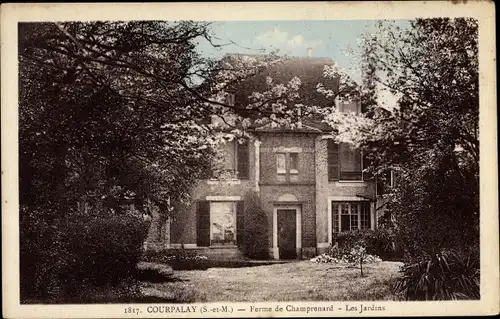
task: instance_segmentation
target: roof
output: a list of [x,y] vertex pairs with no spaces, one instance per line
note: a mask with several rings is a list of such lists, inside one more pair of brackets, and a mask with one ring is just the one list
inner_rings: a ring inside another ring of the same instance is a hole
[[[319,82],[324,83],[326,86],[334,88],[338,86],[338,79],[325,79],[323,75],[325,65],[333,65],[334,61],[330,58],[326,57],[275,57],[267,55],[262,55],[242,54],[236,53],[234,54],[227,54],[223,59],[251,57],[259,61],[271,61],[277,58],[282,58],[280,62],[270,65],[261,72],[243,81],[234,88],[235,94],[235,106],[242,106],[237,113],[243,116],[255,119],[259,116],[253,111],[246,111],[243,106],[248,105],[249,101],[248,97],[254,92],[261,92],[267,90],[266,81],[266,77],[270,76],[275,84],[287,84],[292,78],[297,77],[301,80],[301,86],[298,92],[300,97],[295,103],[307,105],[315,105],[321,107],[331,107],[334,102],[316,91],[316,87]],[[294,129],[295,132],[303,131],[314,132],[332,130],[329,126],[321,122],[321,119],[311,119],[303,121],[302,129]],[[262,132],[273,131],[290,131],[290,129],[277,127],[271,129],[270,125],[264,125],[258,130]],[[253,125],[254,130],[259,126]]]
[[[336,80],[327,80],[323,77],[323,73],[325,65],[331,65],[335,62],[332,59],[323,57],[282,57],[283,60],[268,67],[256,75],[244,81],[235,87],[235,105],[248,105],[248,97],[254,92],[261,92],[266,90],[266,77],[270,76],[276,84],[285,84],[295,77],[300,78],[302,84],[299,90],[300,98],[298,103],[305,103],[323,106],[331,105],[332,101],[327,99],[322,95],[316,91],[316,86],[320,81],[331,87],[335,87],[338,85]],[[264,60],[269,58],[269,56],[255,55],[250,57]],[[237,54],[232,56],[246,56]]]

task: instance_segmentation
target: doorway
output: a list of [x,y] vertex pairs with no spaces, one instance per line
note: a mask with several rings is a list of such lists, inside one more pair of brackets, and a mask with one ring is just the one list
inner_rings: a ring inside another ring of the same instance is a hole
[[277,209],[278,229],[278,237],[279,259],[294,259],[297,257],[296,246],[296,210],[292,209]]
[[294,259],[299,258],[301,246],[301,211],[300,206],[292,205],[279,205],[274,208],[273,225],[273,254],[275,259]]

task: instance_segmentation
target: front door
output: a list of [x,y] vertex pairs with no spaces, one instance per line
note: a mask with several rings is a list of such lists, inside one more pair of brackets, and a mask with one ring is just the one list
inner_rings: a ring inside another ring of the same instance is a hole
[[278,209],[277,214],[278,224],[277,222],[278,230],[278,237],[279,259],[294,259],[297,257],[296,248],[296,218],[297,218],[295,209]]

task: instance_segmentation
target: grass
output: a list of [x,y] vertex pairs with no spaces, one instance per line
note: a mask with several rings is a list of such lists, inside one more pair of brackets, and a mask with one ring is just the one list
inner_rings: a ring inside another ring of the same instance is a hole
[[396,300],[392,288],[396,280],[401,263],[391,262],[386,262],[364,265],[364,277],[360,276],[359,268],[353,268],[346,265],[334,264],[320,264],[307,261],[300,261],[291,263],[237,268],[211,268],[205,271],[175,271],[173,281],[161,283],[142,283],[141,288],[142,293],[147,296],[183,302],[221,302],[225,301],[236,302],[293,301],[307,300],[313,301]]

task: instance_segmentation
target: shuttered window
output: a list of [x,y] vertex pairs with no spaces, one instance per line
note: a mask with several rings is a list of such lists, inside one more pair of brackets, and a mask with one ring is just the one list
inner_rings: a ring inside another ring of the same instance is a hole
[[352,149],[349,144],[343,143],[339,145],[329,138],[327,147],[328,159],[328,177],[329,181],[342,180],[362,180],[363,178],[362,172],[363,166],[361,150],[357,149]]
[[340,153],[340,180],[362,180],[361,153],[359,149],[353,149],[349,144],[345,143],[341,143],[339,147]]
[[242,143],[238,143],[237,146],[237,164],[238,178],[241,179],[249,179],[249,145],[248,140],[246,140]]
[[215,246],[236,245],[241,246],[243,243],[244,221],[244,201],[233,202],[215,201],[199,201],[197,204],[197,247],[204,247]]
[[210,222],[211,226],[210,241],[210,246],[215,246],[236,245],[236,233],[237,229],[236,220],[236,202],[214,201],[210,203]]
[[335,143],[332,139],[328,139],[327,151],[328,155],[328,180],[330,181],[339,180],[340,176],[339,157],[339,148],[337,143]]

